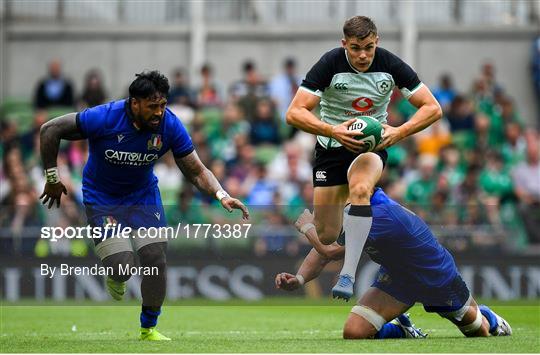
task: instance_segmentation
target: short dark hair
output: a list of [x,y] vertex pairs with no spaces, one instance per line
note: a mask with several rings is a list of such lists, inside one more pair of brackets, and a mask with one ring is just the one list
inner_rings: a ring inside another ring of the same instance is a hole
[[295,58],[291,57],[287,57],[284,61],[284,67],[287,68],[291,68],[296,67],[296,62]]
[[145,71],[141,73],[136,74],[136,79],[130,84],[129,88],[129,92],[130,98],[145,99],[151,98],[156,96],[157,94],[161,94],[167,98],[170,86],[167,78],[157,70],[152,71]]
[[350,18],[344,23],[343,30],[343,35],[347,38],[355,37],[359,39],[363,39],[371,35],[377,36],[377,29],[375,24],[369,17],[363,16],[355,16]]
[[206,63],[202,65],[201,69],[201,73],[202,73],[206,72],[211,74],[212,72],[212,68],[210,64],[208,63]]
[[255,69],[255,64],[250,58],[243,63],[242,68],[243,72],[246,73],[251,71]]
[[179,76],[183,77],[185,76],[185,72],[184,69],[179,67],[174,70],[173,74],[175,77],[179,77]]

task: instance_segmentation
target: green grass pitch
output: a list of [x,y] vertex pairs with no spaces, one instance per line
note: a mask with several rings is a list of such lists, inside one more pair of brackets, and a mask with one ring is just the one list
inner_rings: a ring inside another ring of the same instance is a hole
[[63,353],[67,352],[102,353],[239,353],[243,352],[302,353],[355,353],[359,352],[424,353],[540,353],[540,301],[527,301],[487,303],[509,321],[514,331],[513,337],[487,338],[466,338],[450,323],[433,314],[426,314],[419,305],[410,310],[414,322],[429,334],[428,339],[376,340],[346,341],[341,339],[341,329],[352,305],[327,300],[313,301],[302,299],[271,299],[260,302],[249,303],[238,301],[223,303],[214,303],[206,301],[190,301],[166,304],[157,329],[174,340],[166,343],[143,342],[137,341],[139,308],[134,302],[119,305],[68,302],[61,306],[57,304],[37,305],[34,301],[15,305],[3,303],[0,308],[0,353]]

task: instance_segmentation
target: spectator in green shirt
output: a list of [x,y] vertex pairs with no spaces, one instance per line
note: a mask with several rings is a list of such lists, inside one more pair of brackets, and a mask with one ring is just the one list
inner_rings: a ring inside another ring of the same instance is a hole
[[486,164],[479,177],[479,184],[483,191],[489,196],[497,197],[499,200],[510,197],[513,192],[512,180],[507,171],[505,171],[500,154],[494,151],[490,151],[487,155]]
[[505,127],[505,140],[501,148],[502,157],[506,168],[510,169],[517,164],[525,160],[526,142],[524,137],[522,134],[522,129],[518,123],[514,122],[508,122]]
[[419,177],[411,182],[408,186],[405,195],[405,202],[416,207],[413,207],[416,212],[425,216],[426,211],[430,209],[432,195],[436,188],[435,167],[438,159],[430,155],[421,155],[418,161],[419,173]]

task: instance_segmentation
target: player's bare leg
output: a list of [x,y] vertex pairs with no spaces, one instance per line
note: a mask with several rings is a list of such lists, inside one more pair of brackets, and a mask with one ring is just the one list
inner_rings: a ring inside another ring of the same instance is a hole
[[343,267],[340,273],[340,277],[336,286],[332,289],[333,297],[342,298],[348,300],[353,294],[354,279],[358,263],[365,243],[368,237],[372,222],[372,216],[370,202],[370,198],[374,188],[382,173],[383,165],[381,158],[375,153],[368,152],[360,155],[352,162],[348,172],[350,209],[343,219],[343,226],[345,233],[345,255]]
[[503,319],[486,306],[481,305],[479,306],[475,300],[471,298],[468,306],[466,306],[466,310],[463,315],[459,314],[457,316],[453,314],[441,314],[443,317],[448,319],[457,326],[464,335],[468,337],[486,337],[491,335],[496,336],[507,336],[512,334],[512,330],[509,324]]
[[108,291],[112,298],[118,301],[122,300],[127,288],[127,282],[131,275],[127,274],[119,274],[120,265],[125,270],[129,270],[129,268],[135,265],[133,251],[123,251],[111,255],[103,259],[103,266],[113,269],[113,273],[107,276],[106,285]]
[[343,335],[343,339],[394,338],[421,338],[426,336],[422,333],[411,324],[409,319],[404,314],[411,306],[401,302],[385,292],[372,286],[361,298],[352,310],[344,326]]
[[102,261],[104,267],[106,267],[113,272],[106,276],[106,288],[112,298],[118,301],[122,301],[127,288],[127,282],[132,275],[128,273],[120,273],[120,267],[124,270],[129,270],[131,266],[135,266],[134,254],[131,245],[127,239],[121,238],[113,238],[109,237],[102,241],[97,239],[96,238],[97,243],[95,247],[96,253]]
[[320,187],[314,187],[314,194],[313,202],[314,206],[314,222],[319,239],[322,243],[327,245],[336,241],[341,231],[343,216],[343,210],[349,194],[348,185],[336,185],[338,186]]
[[143,301],[141,315],[141,331],[140,340],[171,340],[155,330],[157,319],[161,312],[161,307],[164,301],[166,293],[166,242],[159,242],[145,245],[137,250],[140,260],[141,267],[157,267],[158,271],[157,275],[143,275],[141,285],[141,292]]

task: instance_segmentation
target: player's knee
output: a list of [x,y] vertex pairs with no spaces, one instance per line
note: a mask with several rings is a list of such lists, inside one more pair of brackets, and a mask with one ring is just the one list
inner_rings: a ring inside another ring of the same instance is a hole
[[316,224],[317,234],[321,243],[327,245],[331,244],[336,241],[339,235],[340,232],[341,231],[333,226],[328,226],[327,224],[317,223]]
[[380,329],[385,322],[385,320],[368,307],[358,305],[353,307],[343,329],[343,339],[362,339],[373,338],[377,332],[377,329]]
[[118,282],[123,282],[128,281],[131,275],[128,273],[120,273],[119,270],[130,270],[132,265],[133,267],[135,265],[133,252],[126,251],[113,254],[103,259],[103,265],[108,268],[110,267],[113,271],[112,274],[108,275],[110,277],[114,280]]
[[140,259],[141,266],[148,267],[153,267],[164,268],[166,264],[166,243],[153,243],[144,246],[138,250],[138,254]]
[[350,193],[351,199],[369,199],[370,198],[373,187],[368,184],[364,182],[357,182],[359,183],[355,183],[350,186]]
[[347,322],[344,327],[343,332],[343,339],[365,339],[372,338],[375,334],[374,330],[369,327],[365,327],[360,324],[354,324],[351,322]]

